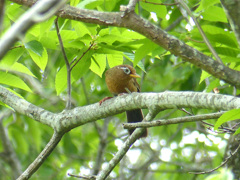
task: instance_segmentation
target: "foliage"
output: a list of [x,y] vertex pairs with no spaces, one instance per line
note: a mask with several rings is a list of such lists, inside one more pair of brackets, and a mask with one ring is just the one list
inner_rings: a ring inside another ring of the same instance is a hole
[[[105,97],[110,95],[104,82],[104,71],[109,68],[121,64],[133,64],[136,68],[138,73],[142,75],[141,88],[142,92],[159,92],[167,90],[176,91],[201,91],[210,92],[217,86],[222,94],[232,94],[233,87],[174,56],[142,35],[126,28],[110,27],[59,18],[60,33],[69,62],[80,57],[88,48],[91,44],[95,44],[83,57],[73,70],[71,75],[72,95],[74,107],[95,103]],[[135,143],[123,161],[110,174],[111,178],[136,179],[206,179],[215,179],[218,175],[196,175],[186,173],[192,171],[204,171],[218,166],[223,159],[228,138],[227,134],[220,135],[209,131],[200,123],[186,123],[182,124],[150,128],[148,137]],[[65,106],[67,79],[66,66],[60,49],[54,22],[56,17],[52,17],[47,21],[37,24],[27,32],[24,39],[17,42],[0,62],[0,83],[31,103],[53,112],[61,112]],[[54,151],[32,179],[67,179],[67,173],[80,174],[89,174],[94,166],[100,141],[99,136],[99,129],[103,128],[104,120],[99,121],[76,128],[67,133]],[[222,60],[232,69],[240,70],[238,55],[240,51],[235,37],[227,21],[226,15],[218,0],[212,1],[202,1],[195,0],[188,1],[188,5],[193,11],[206,35]],[[24,169],[33,161],[47,143],[53,132],[50,128],[22,115],[16,114],[5,119],[4,124],[8,131],[11,141]],[[181,15],[179,8],[175,5],[167,6],[147,3],[141,0],[136,8],[138,15],[165,29],[176,22]],[[189,23],[183,19],[167,32],[210,57],[212,55],[202,38],[199,31],[189,18]],[[125,122],[126,114],[120,114],[112,118],[108,126],[108,143],[104,153],[103,165],[111,159],[126,137],[127,131],[122,128],[121,123]],[[76,0],[70,0],[69,4],[80,8],[111,12],[119,11],[120,5],[128,4],[128,1],[113,0],[109,1],[97,0],[86,1]],[[4,19],[4,34],[27,8],[7,0]],[[171,118],[187,115],[181,110],[165,110],[158,115],[156,119],[164,117]],[[11,169],[7,166],[1,166],[1,178],[10,179]],[[236,119],[240,116],[230,119],[227,113],[233,116],[232,112],[228,112],[217,122],[216,127],[227,121]],[[213,112],[209,110],[186,109],[194,114],[200,114]],[[172,1],[151,0],[147,2],[162,3],[171,3]],[[232,175],[228,170],[220,176],[228,176],[230,180]],[[4,149],[0,141],[0,152]],[[214,124],[214,119],[207,122]],[[204,82],[207,77],[210,83]]]

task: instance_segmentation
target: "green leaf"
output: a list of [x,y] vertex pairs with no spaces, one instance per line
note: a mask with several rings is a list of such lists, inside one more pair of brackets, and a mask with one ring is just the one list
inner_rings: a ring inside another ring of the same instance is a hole
[[70,6],[75,6],[81,1],[79,0],[71,0],[70,2]]
[[221,167],[220,172],[218,172],[215,174],[210,175],[206,178],[204,179],[207,180],[233,180],[234,178],[233,174],[230,169],[222,168]]
[[[73,40],[79,38],[76,32],[72,30],[61,30],[60,32],[62,40],[63,40],[63,45],[64,43],[64,41],[69,40]],[[52,38],[58,40],[57,33],[54,31],[49,31],[48,35],[47,36]]]
[[27,86],[23,80],[18,77],[15,76],[11,74],[3,72],[0,71],[0,84],[3,84],[18,88],[25,90],[25,91],[32,92],[32,90]]
[[[124,53],[123,56],[130,61],[133,62],[134,60],[135,55],[131,53]],[[140,69],[146,73],[144,66],[142,62],[143,61],[139,61],[137,65]]]
[[[91,64],[91,57],[94,51],[93,50],[89,50],[82,58],[78,63],[73,69],[72,72],[72,76],[73,74],[74,79],[78,80],[79,79],[86,73],[89,71],[89,68]],[[88,49],[86,48],[88,47],[84,48],[80,54],[78,54],[78,57],[81,57],[83,52],[84,52]]]
[[211,76],[210,74],[203,70],[202,69],[201,77],[199,83],[199,84],[207,78]]
[[48,54],[46,49],[44,47],[43,49],[42,56],[38,56],[40,55],[37,53],[36,53],[30,49],[27,49],[30,55],[34,62],[38,65],[40,69],[44,71],[45,68],[47,64],[48,60]]
[[208,86],[206,88],[206,92],[210,92],[214,90],[213,89],[219,86],[220,86],[220,80],[218,79],[214,79],[214,80],[210,82]]
[[[203,30],[206,34],[209,40],[213,43],[218,43],[222,45],[223,44],[224,44],[233,48],[235,47],[236,49],[238,46],[238,44],[234,35],[234,34],[229,31],[227,31],[222,28],[217,27],[212,25],[203,25],[202,28]],[[199,32],[197,28],[195,28],[192,32],[197,33],[200,38],[200,36]]]
[[122,32],[122,36],[126,38],[128,38],[134,40],[139,40],[143,39],[144,41],[145,37],[144,36],[134,31],[131,31],[127,30],[127,31]]
[[90,69],[99,76],[102,77],[102,75],[106,67],[106,55],[102,54],[97,54],[93,56],[91,60],[91,64]]
[[224,12],[223,8],[221,8],[216,6],[212,6],[210,7],[204,11],[201,15],[202,15],[204,20],[206,20],[216,22],[222,22],[226,23],[228,22],[226,16],[225,12]]
[[158,45],[154,43],[148,39],[146,39],[144,44],[139,48],[137,49],[135,53],[134,66],[147,55],[155,49],[158,48]]
[[240,109],[235,109],[231,110],[223,114],[217,121],[214,126],[214,129],[217,130],[223,123],[234,120],[239,119],[240,119]]
[[8,17],[10,19],[14,22],[18,19],[20,15],[24,13],[24,9],[20,7],[22,6],[16,3],[12,3],[11,1],[11,5],[6,6],[6,14]]
[[234,135],[236,135],[240,133],[240,127],[235,131]]
[[16,127],[11,128],[9,129],[10,131],[11,137],[14,137],[15,143],[14,143],[16,147],[15,147],[17,150],[17,152],[21,152],[23,154],[28,154],[29,146],[28,142],[27,141],[25,136],[23,135],[25,135],[24,130],[21,129]]
[[78,150],[76,146],[72,141],[72,139],[69,133],[66,133],[63,138],[62,140],[63,142],[64,151],[65,153],[71,155],[71,154],[75,154],[79,151]]
[[[61,92],[63,92],[67,87],[67,72],[66,65],[65,65],[57,72],[55,80],[55,88],[58,96]],[[73,79],[73,78],[72,74],[71,76],[71,83],[76,80]]]
[[91,33],[88,28],[84,23],[77,21],[72,21],[72,23],[71,21],[72,25],[76,32],[78,36],[78,37],[82,37],[87,34],[91,35]]
[[239,58],[235,57],[223,56],[221,56],[222,61],[225,63],[238,62],[239,62]]
[[45,21],[38,24],[40,27],[39,26],[40,36],[45,36],[45,34],[49,32],[53,25],[55,18],[54,16]]
[[[90,58],[93,52],[93,51],[89,50],[78,63],[72,70],[71,77],[71,83],[72,83],[81,78],[89,69],[91,62]],[[57,73],[55,80],[55,88],[58,96],[61,92],[63,92],[67,87],[67,70],[65,64]],[[82,53],[86,51],[87,48],[86,48],[81,51],[81,52],[77,57],[81,57]],[[75,58],[77,59],[79,58]]]
[[65,49],[68,48],[82,49],[83,48],[87,45],[86,44],[78,39],[74,40],[72,40],[64,43],[64,47]]
[[232,48],[222,47],[215,47],[215,49],[217,52],[218,53],[221,55],[224,55],[232,57],[236,57],[240,54],[240,50],[236,48]]
[[41,149],[42,132],[38,127],[39,127],[39,123],[35,121],[34,121],[31,119],[30,118],[28,122],[29,128],[28,127],[29,132],[29,136],[30,135],[32,136],[30,137],[32,141],[32,142],[35,146],[38,151],[42,150]]
[[103,4],[104,3],[103,0],[97,0],[99,1],[93,0],[86,0],[88,1],[83,1],[79,3],[76,7],[83,9],[92,9],[98,6]]
[[39,40],[45,48],[54,49],[56,49],[57,45],[57,43],[58,43],[60,42],[56,40],[58,39],[54,39],[50,37],[46,36],[41,36],[41,38]]
[[162,3],[162,1],[160,0],[148,0],[148,2],[150,2],[150,3],[145,3],[143,2],[145,1],[140,1],[140,3],[141,7],[147,11],[151,12],[155,12],[159,18],[165,19],[167,12],[167,10],[165,6],[152,4],[151,5],[151,2],[155,3]]
[[19,58],[23,55],[24,51],[24,48],[20,47],[21,48],[15,48],[11,50],[8,51],[6,55],[5,55],[1,61],[1,65],[2,64],[10,66],[19,60]]
[[196,10],[195,12],[197,12],[202,11],[202,10],[214,5],[215,4],[220,3],[220,0],[210,0],[212,1],[206,0],[201,0],[199,6]]
[[32,41],[31,41],[25,44],[25,48],[28,49],[29,49],[33,52],[39,56],[42,56],[42,54],[44,50],[42,44],[38,41],[34,40]]
[[15,63],[11,66],[10,66],[0,63],[0,70],[7,71],[11,71],[9,70],[19,72],[35,77],[36,77],[27,67],[20,63],[16,63],[18,62]]
[[115,67],[113,66],[121,65],[123,62],[123,55],[121,54],[107,54],[107,60],[110,68]]

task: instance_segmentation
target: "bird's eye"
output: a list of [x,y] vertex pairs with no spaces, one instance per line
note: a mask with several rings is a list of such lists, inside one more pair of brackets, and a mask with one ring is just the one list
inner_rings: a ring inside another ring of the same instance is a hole
[[128,75],[129,75],[131,71],[130,70],[130,69],[126,67],[127,68],[123,68],[124,73]]

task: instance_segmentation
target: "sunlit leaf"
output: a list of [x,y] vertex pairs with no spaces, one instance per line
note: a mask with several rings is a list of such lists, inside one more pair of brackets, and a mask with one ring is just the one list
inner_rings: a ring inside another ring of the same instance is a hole
[[212,6],[210,7],[204,11],[201,15],[202,15],[204,20],[206,20],[216,22],[222,22],[226,23],[228,22],[226,16],[226,14],[225,14],[223,9],[219,7],[215,6]]
[[106,55],[101,54],[97,54],[93,56],[91,60],[91,64],[90,69],[99,76],[102,77],[102,75],[106,67]]
[[162,3],[162,1],[160,0],[149,0],[147,1],[151,3],[146,3],[143,1],[140,2],[142,8],[150,12],[153,12],[157,14],[157,16],[164,19],[167,13],[167,10],[165,6],[152,4],[151,2],[156,3]]
[[16,76],[8,73],[2,72],[0,70],[0,84],[3,84],[18,88],[22,89],[29,92],[33,92],[32,91],[26,84],[23,80]]
[[145,43],[139,48],[136,50],[135,54],[134,65],[135,65],[147,55],[155,49],[158,48],[158,45],[147,39],[146,39]]
[[27,67],[20,63],[16,63],[18,62],[15,63],[11,66],[5,65],[0,63],[0,70],[6,71],[17,72],[23,73],[31,76],[36,77]]
[[[58,96],[61,92],[63,92],[67,87],[67,71],[66,66],[64,66],[57,72],[55,80],[55,88]],[[71,76],[71,83],[74,82],[73,76]]]
[[31,50],[32,49],[27,49],[31,57],[36,64],[37,64],[40,69],[44,71],[45,68],[47,64],[48,60],[48,54],[46,49],[44,47],[43,49],[42,56],[39,55],[39,53],[36,53]]
[[24,48],[20,47],[17,47],[13,49],[8,51],[6,55],[5,55],[1,61],[1,65],[2,64],[9,66],[10,66],[19,60],[20,57],[22,56],[24,52]]
[[110,68],[115,66],[120,65],[123,63],[123,56],[120,54],[107,54],[107,60]]
[[31,41],[25,44],[25,48],[31,50],[31,51],[39,56],[42,56],[42,54],[44,50],[42,44],[38,41],[35,40]]
[[223,114],[217,121],[214,126],[214,129],[217,130],[223,123],[234,120],[240,119],[240,109],[234,109],[232,110],[231,110]]
[[202,11],[202,10],[214,5],[215,4],[220,3],[220,0],[210,0],[212,1],[206,0],[201,0],[199,4],[199,6],[196,10],[196,12]]

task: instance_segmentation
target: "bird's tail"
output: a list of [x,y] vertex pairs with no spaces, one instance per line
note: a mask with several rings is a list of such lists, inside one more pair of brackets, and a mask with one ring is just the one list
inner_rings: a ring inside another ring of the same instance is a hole
[[[128,123],[132,123],[141,122],[143,120],[143,116],[142,111],[141,109],[138,109],[134,110],[126,111],[127,117],[127,119]],[[145,130],[141,136],[140,137],[140,138],[147,137],[147,129],[145,129]],[[135,129],[130,129],[128,130],[130,135],[132,134]]]

